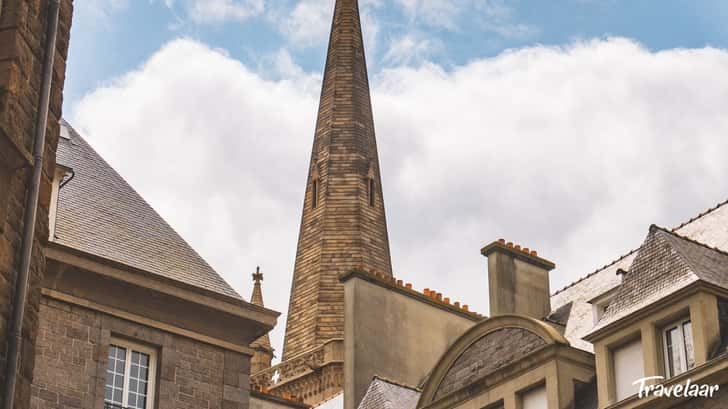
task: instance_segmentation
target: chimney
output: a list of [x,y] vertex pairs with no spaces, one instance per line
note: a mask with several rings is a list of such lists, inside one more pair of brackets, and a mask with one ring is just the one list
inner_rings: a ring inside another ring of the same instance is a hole
[[538,256],[537,252],[501,239],[485,246],[480,253],[488,258],[490,315],[494,316],[506,314],[513,314],[524,315],[539,319],[546,317],[551,311],[550,298],[549,271],[555,267],[554,263]]

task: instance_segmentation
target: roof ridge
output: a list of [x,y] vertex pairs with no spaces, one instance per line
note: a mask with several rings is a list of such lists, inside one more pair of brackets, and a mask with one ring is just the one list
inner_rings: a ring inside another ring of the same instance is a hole
[[[559,294],[605,269],[610,267],[636,252],[642,247],[640,247],[633,249],[627,253],[620,256],[616,259],[570,283],[551,294],[551,297],[555,296]],[[679,237],[682,237],[692,241],[693,240],[676,233],[676,231],[686,226],[711,213],[725,205],[728,205],[728,198],[722,202],[720,202],[716,205],[681,223],[670,232],[675,234]],[[696,242],[709,248],[711,247],[696,241]],[[716,249],[722,253],[724,253],[722,250]],[[661,228],[660,229],[668,231],[667,229]]]
[[551,296],[554,296],[581,282],[594,275],[612,266],[630,256],[639,250],[641,246],[640,247],[633,249],[626,253],[620,256],[616,259],[578,279],[551,294]]
[[418,392],[422,392],[422,389],[418,388],[414,386],[408,385],[398,381],[396,381],[376,374],[374,375],[373,376],[373,380],[378,380],[397,386],[409,389]]
[[680,234],[673,230],[669,230],[666,228],[659,226],[655,224],[650,225],[650,229],[656,229],[668,234],[676,237],[686,241],[693,244],[715,251],[723,255],[728,256],[728,251],[723,250],[719,248],[715,247]]
[[722,202],[720,202],[716,205],[710,208],[688,220],[682,223],[678,226],[672,229],[673,232],[680,229],[693,222],[713,212],[723,206],[728,204],[728,198]]

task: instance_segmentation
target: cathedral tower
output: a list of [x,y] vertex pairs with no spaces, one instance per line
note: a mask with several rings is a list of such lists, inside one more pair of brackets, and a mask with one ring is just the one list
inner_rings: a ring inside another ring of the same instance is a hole
[[338,279],[338,274],[357,268],[376,271],[391,275],[392,272],[378,157],[358,4],[358,0],[336,0],[313,146],[309,169],[291,291],[283,354],[284,361],[318,347],[331,340],[343,338],[344,301],[343,286]]
[[359,268],[391,276],[392,272],[379,165],[358,5],[358,0],[336,0],[311,157],[308,173],[286,328],[282,363],[252,374],[250,387],[300,398],[309,405],[315,405],[341,394],[343,389],[344,331],[344,289],[338,275]]

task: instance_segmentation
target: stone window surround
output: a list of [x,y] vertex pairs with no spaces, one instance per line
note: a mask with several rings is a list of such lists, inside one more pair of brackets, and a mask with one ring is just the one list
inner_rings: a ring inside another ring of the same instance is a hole
[[720,339],[717,298],[712,292],[691,290],[693,291],[678,292],[651,306],[636,318],[625,317],[624,322],[629,319],[629,323],[605,333],[599,334],[597,338],[587,337],[594,344],[596,361],[599,403],[599,408],[612,407],[626,407],[636,401],[636,395],[617,402],[616,397],[613,354],[615,349],[639,337],[642,341],[644,376],[666,376],[663,342],[661,332],[664,327],[680,319],[689,317],[692,322],[695,363],[695,368],[709,361],[713,341]]
[[[130,352],[140,352],[149,356],[149,368],[147,380],[147,392],[146,409],[153,409],[155,406],[155,395],[157,383],[158,348],[142,344],[112,335],[108,344],[104,346],[108,349],[112,345],[126,349],[127,353],[127,357],[126,370],[124,374],[124,400],[127,396],[129,387],[128,385],[130,377],[129,368],[130,368],[131,356]],[[127,405],[122,406],[127,407]]]
[[548,407],[548,390],[545,378],[544,380],[531,386],[528,388],[520,390],[516,394],[517,409],[528,409],[523,401],[525,401],[524,397],[529,394],[538,390],[542,390],[542,392],[546,395],[547,403]]

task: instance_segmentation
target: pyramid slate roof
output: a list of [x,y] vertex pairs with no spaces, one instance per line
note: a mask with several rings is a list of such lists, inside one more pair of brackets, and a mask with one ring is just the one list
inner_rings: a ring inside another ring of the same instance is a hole
[[701,281],[722,287],[728,288],[728,254],[722,251],[653,225],[629,269],[613,300],[600,320],[594,330],[601,328],[628,315],[660,300],[694,282]]
[[[566,304],[572,303],[567,321],[564,335],[574,347],[593,353],[593,345],[582,338],[594,329],[595,325],[592,306],[589,301],[598,296],[616,288],[621,284],[621,278],[617,273],[619,269],[628,271],[640,248],[631,251],[564,288],[554,293],[551,298],[552,309],[555,311]],[[674,228],[677,234],[719,249],[724,251],[728,250],[728,199]]]
[[375,376],[369,386],[357,409],[415,409],[417,405],[421,392],[414,388],[404,386],[382,378]]
[[62,119],[61,124],[63,137],[59,139],[56,162],[74,170],[74,177],[59,192],[55,236],[51,241],[72,249],[126,265],[159,276],[226,296],[241,299],[235,291],[88,143],[82,136]]

